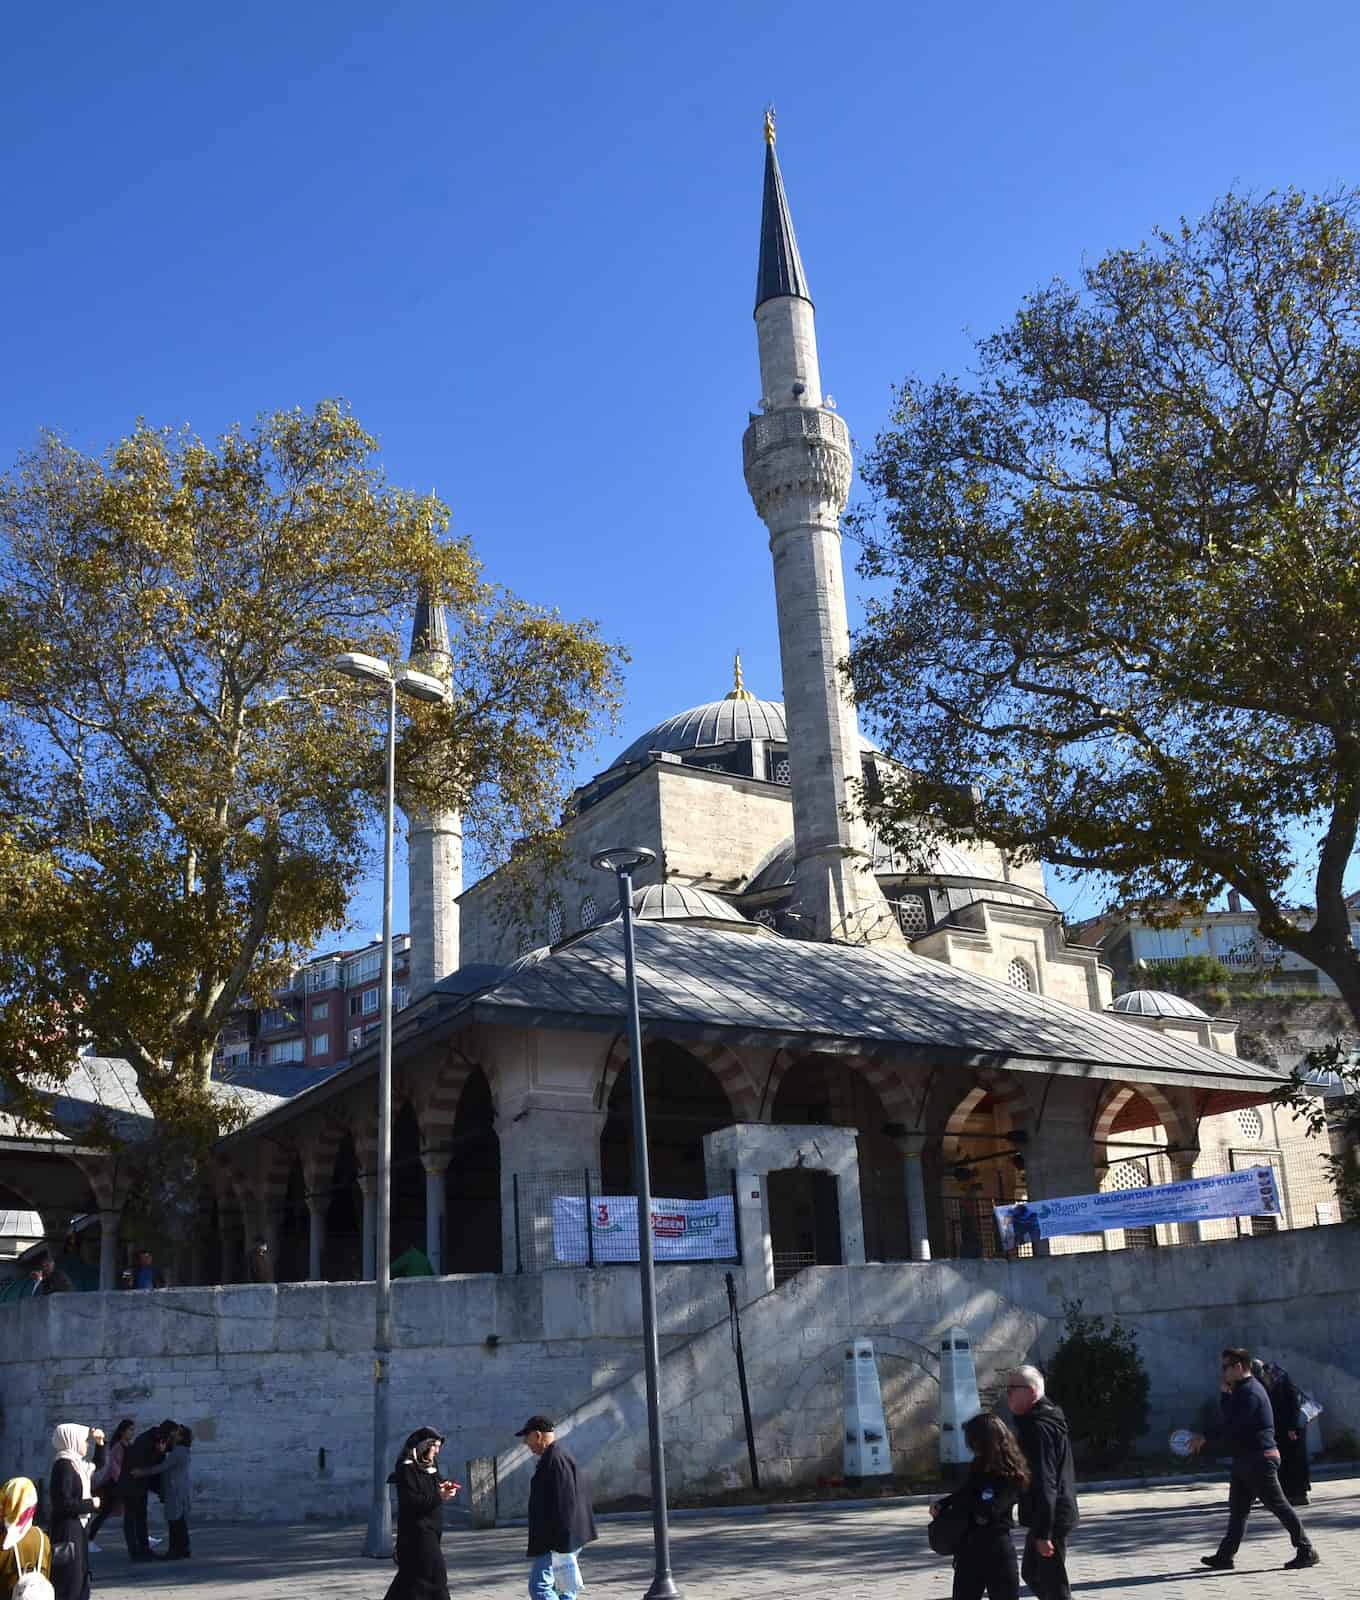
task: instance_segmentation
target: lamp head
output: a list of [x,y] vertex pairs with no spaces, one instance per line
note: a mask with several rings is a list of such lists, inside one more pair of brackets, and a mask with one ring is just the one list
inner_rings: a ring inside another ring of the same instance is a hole
[[389,687],[393,680],[393,675],[387,661],[361,652],[347,652],[331,658],[330,664],[334,670],[357,681]]
[[657,853],[644,847],[616,847],[594,853],[591,858],[591,865],[599,870],[617,875],[631,875],[638,870],[655,863]]
[[432,703],[446,702],[449,698],[449,691],[437,676],[411,668],[405,668],[396,674],[395,680],[398,691],[415,699]]

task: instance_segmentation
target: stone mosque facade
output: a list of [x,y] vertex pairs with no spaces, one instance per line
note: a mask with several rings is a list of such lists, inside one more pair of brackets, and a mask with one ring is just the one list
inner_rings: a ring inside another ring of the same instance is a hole
[[[416,1421],[449,1432],[445,1458],[467,1472],[474,1518],[522,1515],[533,1460],[510,1436],[528,1411],[551,1411],[606,1502],[646,1493],[648,1477],[637,1270],[559,1255],[554,1204],[633,1191],[622,931],[614,879],[590,867],[595,851],[644,845],[657,859],[635,886],[636,952],[653,1193],[659,1200],[734,1197],[735,1260],[664,1261],[657,1274],[667,1463],[674,1492],[698,1495],[747,1483],[746,1445],[728,1319],[728,1284],[739,1304],[763,1483],[804,1484],[843,1470],[842,1356],[851,1339],[873,1338],[896,1470],[934,1470],[940,1342],[968,1331],[985,1403],[999,1401],[1006,1369],[1052,1350],[1068,1296],[1135,1327],[1150,1369],[1156,1429],[1193,1416],[1223,1337],[1259,1343],[1327,1401],[1327,1428],[1360,1419],[1353,1332],[1357,1263],[1338,1230],[1318,1145],[1270,1102],[1280,1074],[1237,1057],[1234,1023],[1146,990],[1115,999],[1098,951],[1068,941],[1038,866],[941,840],[927,861],[899,859],[849,813],[852,778],[874,781],[883,756],[861,734],[836,668],[849,649],[839,527],[852,466],[846,425],[823,396],[813,307],[770,130],[767,135],[755,318],[763,402],[743,438],[746,481],[771,545],[783,699],[759,699],[741,682],[641,733],[573,797],[563,860],[526,921],[507,917],[498,873],[464,889],[458,815],[410,811],[410,1003],[394,1018],[390,1251],[434,1268],[392,1288],[393,1447]],[[232,1086],[247,1120],[214,1148],[192,1254],[161,1294],[63,1294],[10,1305],[0,1446],[11,1462],[46,1462],[53,1423],[121,1408],[188,1419],[195,1431],[196,1501],[209,1516],[303,1518],[363,1513],[370,1490],[377,1198],[377,1042],[337,1069]],[[994,1203],[1131,1187],[1266,1163],[1278,1169],[1285,1215],[1052,1239],[1032,1248],[1062,1264],[999,1257]],[[86,1200],[45,1208],[51,1229],[82,1208],[100,1216],[100,1287],[115,1287],[123,1183],[118,1162],[79,1142],[92,1099],[136,1136],[150,1118],[127,1062],[81,1059],[58,1108],[59,1137],[0,1124],[7,1182],[79,1174]],[[448,636],[436,609],[418,607],[411,660],[436,671]],[[275,1283],[249,1282],[246,1252],[260,1236],[271,1246]]]
[[[767,1288],[804,1265],[993,1255],[992,1203],[1177,1179],[1270,1161],[1283,1181],[1284,1228],[1333,1220],[1320,1153],[1269,1099],[1279,1075],[1237,1058],[1233,1026],[1170,996],[1135,994],[1115,1003],[1098,951],[1069,943],[1037,863],[1012,863],[992,847],[939,842],[927,863],[895,857],[848,810],[851,779],[873,780],[883,756],[862,734],[837,668],[849,647],[840,526],[852,470],[848,428],[822,391],[814,309],[769,124],[754,316],[762,398],[742,437],[745,479],[771,548],[784,697],[758,699],[736,668],[732,688],[641,733],[573,797],[564,861],[529,922],[505,916],[498,872],[463,890],[457,816],[410,815],[411,1003],[396,1021],[392,1251],[419,1243],[442,1273],[528,1270],[553,1264],[542,1234],[551,1191],[577,1184],[608,1195],[631,1188],[621,937],[613,880],[589,865],[596,850],[645,845],[657,862],[637,879],[638,955],[654,1194],[686,1199],[735,1185]],[[231,1281],[250,1237],[271,1238],[285,1276],[303,1279],[370,1277],[373,1267],[376,1048],[368,1047],[342,1073],[270,1109],[223,1143],[216,1191],[205,1201],[206,1281]],[[1216,1223],[1053,1241],[1052,1251],[1162,1245],[1243,1232],[1247,1224]],[[422,606],[413,629],[412,661],[437,668],[444,622]]]

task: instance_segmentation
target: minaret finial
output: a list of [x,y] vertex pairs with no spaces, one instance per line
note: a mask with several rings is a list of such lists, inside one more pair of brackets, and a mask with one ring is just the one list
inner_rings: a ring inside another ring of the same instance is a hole
[[754,700],[754,696],[744,685],[740,653],[737,652],[734,657],[734,687],[725,698],[729,700]]
[[776,142],[776,114],[774,104],[768,104],[764,112],[764,137],[767,145],[773,147]]

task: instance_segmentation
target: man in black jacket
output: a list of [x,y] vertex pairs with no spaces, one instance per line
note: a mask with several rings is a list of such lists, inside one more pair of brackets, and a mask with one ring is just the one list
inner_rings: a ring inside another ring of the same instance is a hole
[[[1228,1446],[1232,1456],[1228,1527],[1214,1555],[1201,1558],[1202,1564],[1216,1570],[1232,1570],[1253,1501],[1258,1498],[1278,1519],[1288,1533],[1296,1553],[1285,1565],[1286,1570],[1300,1570],[1318,1564],[1319,1558],[1281,1488],[1278,1475],[1280,1456],[1276,1443],[1272,1407],[1265,1387],[1252,1375],[1250,1352],[1236,1346],[1221,1351],[1220,1425],[1210,1433],[1214,1441]],[[1191,1449],[1197,1453],[1206,1443],[1204,1435],[1191,1439]]]
[[148,1494],[153,1481],[144,1475],[147,1469],[158,1466],[166,1454],[170,1441],[170,1430],[178,1431],[176,1423],[166,1421],[139,1434],[127,1449],[120,1481],[123,1495],[124,1529],[129,1558],[134,1561],[150,1561],[154,1555],[149,1542],[147,1506]]
[[529,1492],[527,1554],[531,1562],[527,1593],[534,1600],[574,1600],[575,1587],[555,1588],[552,1561],[553,1553],[572,1554],[598,1537],[586,1478],[571,1455],[555,1441],[555,1422],[537,1413],[516,1434],[538,1461]]
[[1021,1568],[1023,1579],[1041,1600],[1072,1600],[1066,1565],[1067,1540],[1079,1517],[1075,1488],[1075,1472],[1068,1425],[1063,1411],[1046,1396],[1043,1376],[1035,1367],[1027,1365],[1014,1370],[1007,1383],[1007,1403],[1016,1423],[1016,1433],[1031,1473],[1031,1484],[1019,1500],[1019,1521],[1028,1529]]

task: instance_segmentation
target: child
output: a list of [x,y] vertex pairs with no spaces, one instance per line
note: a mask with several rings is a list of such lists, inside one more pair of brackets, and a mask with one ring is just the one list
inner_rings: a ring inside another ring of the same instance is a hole
[[963,1438],[974,1456],[962,1488],[931,1508],[932,1518],[947,1509],[967,1512],[968,1529],[954,1556],[953,1600],[1015,1600],[1019,1600],[1019,1567],[1011,1532],[1014,1508],[1021,1493],[1028,1486],[1030,1475],[1021,1450],[1006,1424],[992,1412],[977,1414],[964,1425]]

